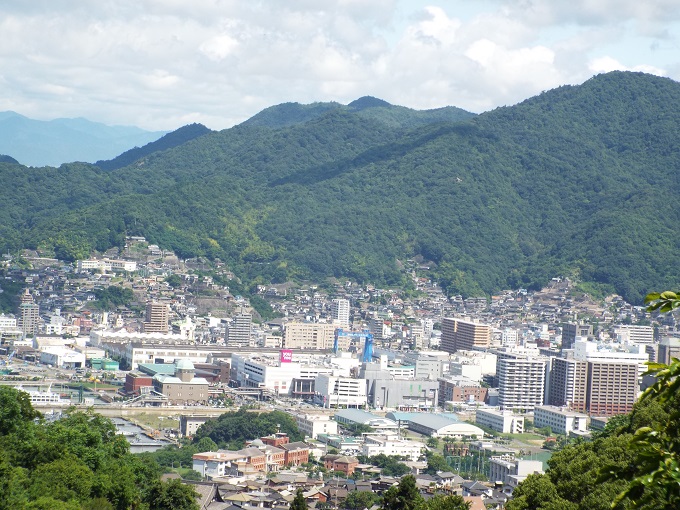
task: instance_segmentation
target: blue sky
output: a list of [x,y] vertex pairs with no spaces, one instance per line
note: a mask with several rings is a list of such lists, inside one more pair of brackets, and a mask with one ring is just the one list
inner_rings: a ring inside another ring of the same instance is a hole
[[453,105],[478,113],[498,106],[514,104],[536,94],[563,84],[579,84],[598,73],[617,70],[643,71],[680,80],[680,0],[452,0],[248,0],[118,0],[109,3],[96,0],[7,0],[0,5],[0,111],[11,110],[33,118],[82,117],[109,124],[137,125],[144,128],[170,130],[191,122],[201,122],[214,129],[229,128],[271,105],[287,102],[336,101],[346,103],[364,95],[374,95],[395,104],[422,109]]

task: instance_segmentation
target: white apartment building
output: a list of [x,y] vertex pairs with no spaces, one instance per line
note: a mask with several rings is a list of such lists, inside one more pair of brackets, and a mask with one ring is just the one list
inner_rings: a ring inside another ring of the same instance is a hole
[[477,409],[475,423],[499,432],[517,434],[523,433],[524,429],[524,417],[516,414],[511,411],[505,411],[489,409]]
[[538,461],[517,459],[512,456],[505,455],[491,457],[489,479],[492,482],[499,482],[514,488],[531,474],[543,474],[542,462]]
[[308,414],[298,414],[294,416],[299,430],[304,433],[306,437],[316,439],[320,433],[321,434],[337,435],[338,431],[338,423],[331,419],[330,415]]
[[547,359],[543,357],[503,357],[499,354],[497,362],[497,375],[499,387],[499,404],[502,409],[515,409],[530,410],[539,405],[543,405],[546,382],[546,367]]
[[321,350],[333,348],[334,339],[335,325],[326,323],[294,322],[289,322],[284,325],[283,348],[288,349],[312,349]]
[[587,415],[582,413],[575,412],[555,406],[536,406],[534,409],[534,425],[536,428],[551,427],[552,433],[554,434],[569,435],[571,431],[584,432],[587,430]]
[[0,314],[0,331],[9,330],[17,330],[17,321],[15,317],[10,315]]
[[364,408],[367,404],[367,388],[366,379],[357,379],[346,377],[338,377],[327,374],[319,374],[315,380],[315,400],[327,408],[333,407],[338,408],[342,406],[349,408]]
[[364,443],[362,447],[362,454],[368,457],[380,454],[388,455],[396,455],[406,457],[415,462],[421,457],[424,446],[423,443],[411,440],[401,439],[393,435],[378,435],[368,434],[364,436]]
[[194,454],[192,458],[192,469],[200,473],[202,477],[210,479],[227,476],[235,474],[233,467],[238,463],[247,463],[248,457],[235,451],[219,451],[217,452],[207,452]]
[[345,328],[349,327],[350,309],[350,302],[346,299],[339,298],[337,299],[333,299],[331,303],[331,319],[333,323],[338,327]]

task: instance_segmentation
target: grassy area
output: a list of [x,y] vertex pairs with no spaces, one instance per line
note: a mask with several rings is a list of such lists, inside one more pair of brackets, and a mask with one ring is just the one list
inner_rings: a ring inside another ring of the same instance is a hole
[[162,416],[158,416],[144,412],[132,414],[129,418],[141,425],[149,427],[157,430],[163,428],[169,428],[179,430],[179,419]]

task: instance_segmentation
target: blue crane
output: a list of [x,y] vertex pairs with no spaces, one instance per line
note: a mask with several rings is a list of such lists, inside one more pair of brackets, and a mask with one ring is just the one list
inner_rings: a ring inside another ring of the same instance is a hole
[[363,362],[369,363],[372,361],[373,353],[373,336],[368,329],[365,329],[360,332],[349,332],[339,328],[335,330],[333,351],[337,354],[339,349],[338,342],[339,337],[344,337],[364,339],[364,348],[361,360]]

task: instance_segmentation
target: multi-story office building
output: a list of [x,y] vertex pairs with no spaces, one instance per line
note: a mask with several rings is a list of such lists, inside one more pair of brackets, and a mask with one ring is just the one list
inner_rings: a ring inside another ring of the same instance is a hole
[[336,435],[338,431],[338,423],[331,419],[330,415],[310,414],[298,414],[294,416],[299,430],[305,434],[305,436],[313,439],[317,438],[319,434],[325,434]]
[[569,323],[562,324],[562,350],[573,349],[577,338],[583,338],[585,339],[593,335],[593,330],[592,325]]
[[587,362],[583,360],[579,360],[564,358],[553,358],[550,374],[549,396],[548,401],[550,405],[557,406],[565,406],[576,411],[585,411],[587,408],[586,398],[587,382]]
[[331,319],[334,324],[339,327],[344,328],[349,328],[350,308],[350,302],[346,299],[338,298],[332,300],[331,305]]
[[523,433],[524,429],[524,417],[516,414],[511,411],[505,411],[490,409],[477,409],[475,423],[489,428],[496,431],[504,433]]
[[490,458],[490,467],[489,480],[493,482],[497,482],[511,487],[515,487],[529,475],[534,473],[543,474],[541,461],[517,459],[512,456],[498,456]]
[[147,303],[146,310],[146,315],[144,325],[144,331],[148,333],[156,332],[165,333],[169,332],[169,323],[170,309],[168,303],[161,303],[152,301],[152,302]]
[[568,435],[571,431],[586,432],[587,415],[556,406],[538,406],[534,408],[534,426],[537,428],[550,427],[553,434]]
[[491,328],[489,325],[452,318],[443,318],[441,327],[442,335],[440,348],[446,352],[453,353],[460,349],[488,348],[491,341]]
[[479,380],[473,380],[463,376],[455,376],[451,376],[441,377],[438,379],[439,385],[438,402],[440,406],[444,406],[448,402],[471,403],[482,403],[486,400],[487,388],[481,386]]
[[658,346],[657,363],[670,364],[672,358],[680,358],[680,338],[670,337],[666,337],[661,340]]
[[614,329],[618,341],[622,343],[650,344],[654,343],[654,332],[652,326],[630,325],[617,325]]
[[335,407],[360,408],[366,407],[367,402],[366,379],[358,379],[346,377],[338,377],[327,374],[319,374],[315,380],[316,401],[327,408]]
[[226,344],[229,346],[236,346],[240,347],[249,346],[251,341],[252,325],[252,315],[249,313],[241,312],[233,317],[231,323],[228,324],[226,330]]
[[502,409],[515,409],[532,410],[535,406],[544,404],[544,399],[546,376],[546,367],[547,359],[542,357],[525,356],[517,355],[517,357],[499,356],[497,362],[497,376],[499,388],[499,404]]
[[316,349],[318,350],[329,349],[333,348],[335,325],[326,323],[290,322],[284,325],[283,348],[288,349]]

